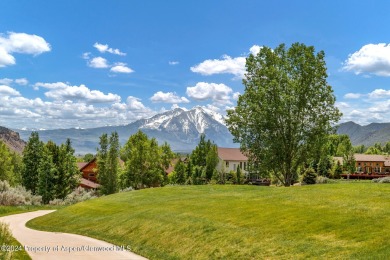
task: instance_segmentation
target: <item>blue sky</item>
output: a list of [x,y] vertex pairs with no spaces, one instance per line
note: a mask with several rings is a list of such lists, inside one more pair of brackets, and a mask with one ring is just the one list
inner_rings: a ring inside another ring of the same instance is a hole
[[125,124],[178,106],[188,108],[200,105],[224,114],[226,109],[235,106],[237,95],[243,92],[242,80],[246,56],[261,46],[275,47],[281,43],[289,45],[295,42],[301,42],[325,51],[329,77],[328,82],[334,89],[338,106],[344,115],[342,121],[353,121],[363,124],[374,122],[390,122],[390,32],[388,28],[390,5],[389,1],[233,1],[229,0],[221,1],[145,1],[61,0],[55,1],[1,0],[0,5],[0,125],[12,128],[50,128],[91,127],[106,125]]

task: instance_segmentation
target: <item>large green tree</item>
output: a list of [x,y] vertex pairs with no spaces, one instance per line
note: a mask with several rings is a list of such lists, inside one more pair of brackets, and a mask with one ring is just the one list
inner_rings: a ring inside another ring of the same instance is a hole
[[258,164],[262,170],[272,174],[286,186],[290,186],[298,167],[313,157],[326,141],[326,137],[333,131],[332,125],[339,120],[341,114],[335,106],[335,98],[332,87],[328,86],[324,51],[316,53],[314,47],[295,42],[289,49],[283,43],[276,48],[262,47],[256,56],[251,54],[246,61],[246,73],[243,82],[246,91],[239,97],[236,108],[228,111],[227,126],[233,135],[235,141],[240,143],[242,151],[249,156],[251,161]]
[[166,180],[165,170],[169,167],[169,163],[173,158],[174,154],[167,143],[160,147],[155,138],[149,139],[147,135],[141,131],[138,131],[137,133],[131,136],[121,150],[121,157],[125,162],[125,169],[121,176],[121,186],[124,188],[130,186],[137,189],[147,187],[163,185]]
[[111,194],[117,192],[118,188],[119,156],[120,145],[119,144],[119,137],[117,132],[113,132],[109,138],[108,138],[107,134],[103,134],[100,138],[100,149],[98,149],[97,159],[98,167],[98,176],[99,182],[101,186],[100,191],[101,193],[106,195]]
[[44,145],[42,141],[40,141],[38,132],[32,132],[31,135],[23,152],[23,166],[21,176],[22,174],[22,183],[24,187],[32,192],[32,194],[36,194],[37,192],[38,180],[39,166],[41,162],[43,155],[43,149]]
[[12,155],[8,148],[3,141],[0,140],[0,180],[4,181],[5,180],[9,182],[10,183],[13,178],[14,167],[12,163]]

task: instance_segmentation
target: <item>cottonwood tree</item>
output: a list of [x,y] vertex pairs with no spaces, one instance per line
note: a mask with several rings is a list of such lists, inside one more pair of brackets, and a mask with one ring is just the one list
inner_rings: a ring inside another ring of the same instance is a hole
[[6,181],[10,182],[13,178],[14,167],[12,163],[12,158],[11,153],[8,148],[3,141],[0,140],[0,180],[3,181],[7,180]]
[[321,148],[326,141],[326,137],[333,131],[332,125],[340,119],[341,114],[335,106],[335,98],[332,87],[328,85],[325,60],[325,55],[323,51],[316,53],[314,47],[295,42],[288,50],[283,43],[276,48],[262,47],[256,56],[250,54],[246,61],[246,73],[243,82],[246,91],[239,97],[236,108],[228,111],[227,126],[234,137],[234,141],[239,142],[244,153],[248,155],[251,161],[258,164],[263,171],[270,173],[285,186],[290,186],[299,166],[303,165],[307,160],[312,158],[316,151]]
[[168,144],[164,144],[161,148],[158,144],[155,138],[149,139],[147,135],[141,131],[138,131],[137,133],[131,136],[121,150],[121,157],[125,162],[125,169],[121,176],[121,185],[123,188],[130,187],[137,189],[148,187],[163,185],[166,178],[165,170],[169,167],[169,162],[175,157]]

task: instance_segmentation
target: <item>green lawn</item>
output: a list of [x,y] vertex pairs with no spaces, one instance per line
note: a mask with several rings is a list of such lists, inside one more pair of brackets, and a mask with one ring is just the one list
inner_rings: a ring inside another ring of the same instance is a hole
[[386,258],[390,257],[390,185],[370,183],[352,182],[296,187],[219,186],[215,185],[170,187],[158,188],[122,193],[80,203],[60,210],[56,212],[29,222],[28,226],[43,230],[77,233],[108,241],[118,245],[130,245],[133,251],[151,259],[293,259],[316,258],[349,259]]

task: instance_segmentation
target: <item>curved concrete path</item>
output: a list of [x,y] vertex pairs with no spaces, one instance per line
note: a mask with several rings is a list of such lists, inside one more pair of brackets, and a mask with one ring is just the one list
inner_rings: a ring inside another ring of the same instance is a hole
[[13,234],[14,238],[16,238],[24,248],[33,260],[38,259],[36,260],[54,259],[59,260],[64,259],[100,260],[115,259],[144,260],[147,259],[126,250],[127,245],[124,245],[124,248],[120,248],[106,242],[91,238],[79,235],[64,233],[47,232],[34,230],[27,228],[25,225],[28,221],[34,218],[48,214],[55,210],[40,210],[38,211],[0,217],[0,221],[3,222],[8,223]]

